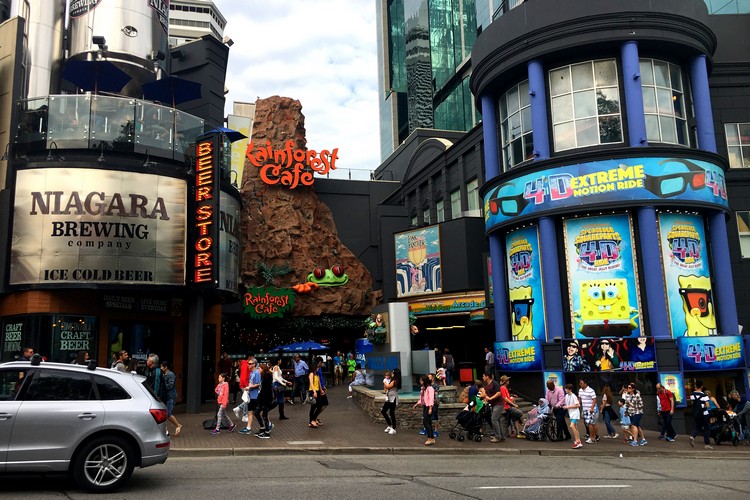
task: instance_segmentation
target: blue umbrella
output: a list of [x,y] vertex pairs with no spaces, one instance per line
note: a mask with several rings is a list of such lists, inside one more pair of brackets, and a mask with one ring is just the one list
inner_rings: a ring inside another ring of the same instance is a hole
[[173,107],[178,104],[197,99],[201,97],[201,86],[199,83],[172,76],[170,76],[155,81],[144,84],[142,87],[144,99],[159,101],[163,103],[171,103]]
[[276,346],[268,352],[277,352],[281,351],[288,352],[303,352],[314,351],[327,350],[328,347],[319,343],[311,341],[307,341],[303,342],[299,342],[286,345]]
[[248,137],[238,131],[224,127],[218,127],[206,132],[206,134],[215,133],[222,133],[226,135],[230,142],[235,142],[239,140],[247,138]]
[[73,59],[66,62],[63,72],[63,77],[81,89],[91,91],[118,92],[131,80],[131,76],[126,73],[112,63],[106,60],[87,60]]

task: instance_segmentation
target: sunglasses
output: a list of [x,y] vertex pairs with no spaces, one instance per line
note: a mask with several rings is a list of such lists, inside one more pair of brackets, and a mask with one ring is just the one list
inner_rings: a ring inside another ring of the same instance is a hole
[[673,162],[682,164],[688,168],[689,172],[679,172],[658,176],[646,175],[644,181],[644,187],[650,192],[661,198],[669,198],[683,193],[689,185],[694,191],[706,187],[706,171],[702,168],[694,163],[684,159],[669,159],[660,162],[660,166]]
[[534,302],[534,298],[529,298],[527,299],[517,299],[511,301],[511,311],[514,315],[514,320],[515,324],[520,325],[522,318],[530,316],[530,309]]
[[707,317],[710,313],[707,305],[712,302],[711,291],[707,289],[691,288],[680,288],[679,292],[687,305],[689,310],[698,309],[701,317]]

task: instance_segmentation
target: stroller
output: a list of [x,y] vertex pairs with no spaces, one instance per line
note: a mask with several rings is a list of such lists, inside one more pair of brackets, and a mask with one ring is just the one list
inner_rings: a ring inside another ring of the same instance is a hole
[[469,403],[464,409],[456,415],[456,424],[449,430],[449,439],[456,439],[461,443],[467,438],[476,442],[481,442],[483,437],[482,426],[487,417],[488,405],[478,405],[476,400]]
[[546,441],[546,422],[549,416],[549,406],[546,400],[540,397],[539,405],[534,407],[527,413],[523,431],[527,440],[537,440]]
[[712,409],[709,413],[710,423],[710,436],[718,446],[723,442],[731,442],[734,446],[738,445],[741,432],[740,424],[734,412],[730,412],[720,409]]

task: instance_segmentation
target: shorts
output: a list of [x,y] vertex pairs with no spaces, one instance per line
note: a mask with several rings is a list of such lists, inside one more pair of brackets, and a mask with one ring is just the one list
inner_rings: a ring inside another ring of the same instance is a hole
[[642,412],[641,414],[637,414],[633,415],[630,416],[631,425],[633,426],[640,427],[640,422],[643,415]]
[[513,407],[510,407],[504,411],[506,412],[508,418],[515,421],[519,421],[523,419],[523,415],[522,411],[517,408]]
[[337,373],[342,373],[343,369],[341,365],[335,365],[334,368],[334,372]]
[[585,410],[583,414],[583,418],[586,425],[596,425],[599,414],[598,410],[596,408],[593,412],[588,410]]
[[576,419],[572,418],[571,417],[570,421],[572,425],[577,425],[577,424],[579,420],[580,419],[574,418]]
[[171,417],[173,413],[173,409],[175,404],[175,400],[173,399],[168,399],[165,403],[166,408],[168,417]]
[[247,403],[247,410],[248,412],[252,412],[257,408],[258,404],[258,400],[257,398],[255,399],[251,399],[250,402]]

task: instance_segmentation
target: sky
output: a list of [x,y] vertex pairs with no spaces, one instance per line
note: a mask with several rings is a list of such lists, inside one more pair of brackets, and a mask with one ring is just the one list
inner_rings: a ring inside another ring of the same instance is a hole
[[307,135],[307,148],[317,150],[339,148],[337,170],[330,177],[348,178],[351,169],[351,179],[369,179],[370,172],[380,165],[378,109],[375,4],[374,0],[213,0],[228,21],[223,32],[235,42],[230,49],[226,83],[228,90],[226,112],[231,113],[233,101],[250,102],[275,95],[294,98],[301,101]]

